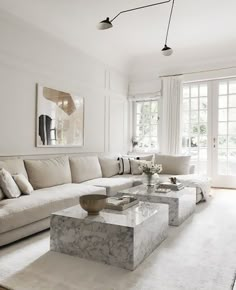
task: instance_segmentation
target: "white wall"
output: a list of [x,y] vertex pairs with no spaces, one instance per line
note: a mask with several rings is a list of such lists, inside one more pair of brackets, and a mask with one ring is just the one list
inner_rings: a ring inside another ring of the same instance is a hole
[[[0,51],[0,156],[15,155],[66,153],[93,152],[126,151],[127,125],[127,78],[118,72],[59,40],[27,24],[0,10],[0,36],[1,40]],[[36,112],[36,83],[78,94],[85,98],[85,143],[83,148],[35,148]]]

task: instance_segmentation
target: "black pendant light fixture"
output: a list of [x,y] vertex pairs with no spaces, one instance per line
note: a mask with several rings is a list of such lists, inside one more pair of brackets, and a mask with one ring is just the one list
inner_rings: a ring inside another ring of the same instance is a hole
[[174,6],[174,0],[172,0],[172,5],[170,14],[168,24],[166,35],[164,48],[162,50],[162,54],[165,56],[169,56],[173,53],[173,49],[167,46],[167,43],[169,31],[171,20],[172,15]]
[[174,4],[174,0],[166,0],[161,2],[143,6],[141,6],[134,8],[126,10],[124,10],[120,12],[114,17],[110,20],[108,16],[105,20],[104,20],[98,23],[97,28],[100,30],[105,30],[113,27],[112,22],[120,15],[124,13],[125,13],[141,9],[155,6],[171,2],[172,1],[172,5],[169,19],[167,31],[166,36],[164,49],[163,47],[162,51],[163,55],[168,56],[172,54],[173,52],[173,50],[169,47],[167,46],[167,42],[170,25],[172,15]]

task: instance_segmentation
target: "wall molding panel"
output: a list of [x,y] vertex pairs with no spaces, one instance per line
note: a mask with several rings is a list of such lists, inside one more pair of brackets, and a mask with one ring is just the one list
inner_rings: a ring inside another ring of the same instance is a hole
[[[124,150],[126,142],[123,137],[122,142],[114,143],[111,137],[111,133],[114,128],[114,121],[117,117],[125,123],[128,83],[127,77],[93,58],[55,38],[23,22],[15,21],[13,16],[5,15],[0,20],[0,34],[2,35],[0,53],[0,102],[0,131],[1,135],[0,148],[0,156],[19,156],[62,154],[110,153],[113,148],[120,152]],[[68,148],[35,148],[36,88],[37,83],[60,90],[78,94],[85,98],[84,125],[84,146]],[[127,124],[118,125],[117,130],[123,130],[120,134],[125,135]],[[9,39],[7,35],[12,35]]]

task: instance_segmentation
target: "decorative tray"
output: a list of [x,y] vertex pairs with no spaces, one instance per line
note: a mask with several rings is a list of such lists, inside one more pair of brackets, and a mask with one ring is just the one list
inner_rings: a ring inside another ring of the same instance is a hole
[[123,196],[121,197],[113,197],[107,198],[107,200],[106,204],[105,209],[109,209],[121,211],[126,210],[126,209],[135,205],[139,203],[138,199],[135,198],[130,196]]

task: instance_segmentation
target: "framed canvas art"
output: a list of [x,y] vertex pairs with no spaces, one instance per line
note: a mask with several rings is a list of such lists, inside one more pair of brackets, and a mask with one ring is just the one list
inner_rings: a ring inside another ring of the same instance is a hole
[[37,121],[36,144],[37,147],[78,147],[83,146],[84,142],[84,98],[77,95],[43,86],[37,84]]

